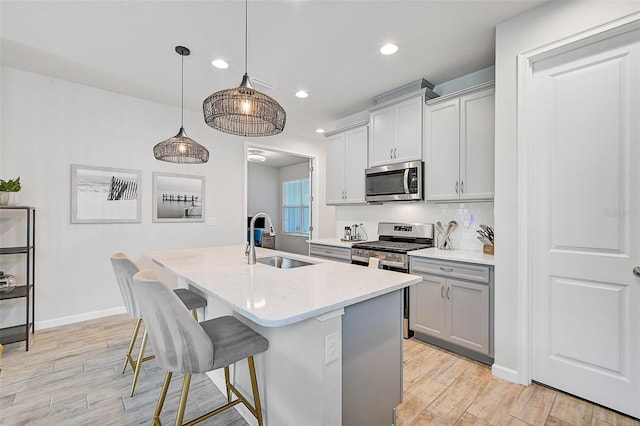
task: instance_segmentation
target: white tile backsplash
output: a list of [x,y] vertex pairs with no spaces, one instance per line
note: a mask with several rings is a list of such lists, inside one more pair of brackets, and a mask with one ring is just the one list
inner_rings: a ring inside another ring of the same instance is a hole
[[362,223],[369,239],[378,239],[377,226],[378,222],[404,222],[435,223],[440,220],[445,230],[450,220],[458,221],[458,226],[450,238],[454,249],[477,250],[482,250],[482,243],[478,240],[476,231],[480,224],[494,225],[494,202],[472,203],[461,203],[429,204],[421,202],[396,202],[379,205],[351,206],[336,207],[336,236],[340,238],[344,237],[344,227]]

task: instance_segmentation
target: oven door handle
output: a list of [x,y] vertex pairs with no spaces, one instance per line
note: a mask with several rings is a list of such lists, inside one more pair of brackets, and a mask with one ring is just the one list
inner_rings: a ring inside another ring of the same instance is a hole
[[383,266],[396,267],[394,268],[405,269],[408,267],[405,263],[406,262],[393,261],[385,260],[381,259],[380,262]]

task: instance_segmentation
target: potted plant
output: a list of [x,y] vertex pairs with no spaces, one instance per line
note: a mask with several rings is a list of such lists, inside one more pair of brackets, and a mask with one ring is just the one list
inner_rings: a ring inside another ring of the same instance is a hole
[[13,180],[9,179],[7,181],[0,179],[0,206],[13,206],[18,204],[18,197],[17,193],[21,190],[20,177]]

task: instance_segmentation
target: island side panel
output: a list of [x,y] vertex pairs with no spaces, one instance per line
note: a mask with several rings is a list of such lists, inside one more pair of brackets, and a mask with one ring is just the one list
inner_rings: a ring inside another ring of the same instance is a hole
[[402,402],[402,370],[403,356],[402,327],[403,291],[399,290],[345,308],[345,314],[342,318],[343,346],[342,388],[343,400],[342,425],[388,426],[393,424],[393,409]]
[[[340,426],[342,422],[342,367],[341,358],[326,364],[325,353],[326,335],[338,334],[339,339],[342,335],[342,309],[318,317],[281,327],[263,327],[235,312],[217,298],[200,292],[207,300],[206,319],[227,315],[232,315],[269,340],[269,350],[255,356],[256,370],[265,426],[294,425],[316,426],[331,425]],[[250,381],[246,361],[241,361],[231,368],[232,383],[253,403]],[[223,370],[219,369],[207,374],[216,386],[226,395]],[[256,418],[240,403],[234,407],[250,425],[257,425]],[[180,277],[178,286],[199,290]]]

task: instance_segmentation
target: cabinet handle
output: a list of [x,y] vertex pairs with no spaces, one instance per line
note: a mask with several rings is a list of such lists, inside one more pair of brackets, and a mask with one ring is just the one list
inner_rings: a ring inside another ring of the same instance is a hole
[[636,266],[633,270],[633,274],[637,277],[640,277],[640,266]]
[[453,272],[454,270],[453,268],[445,267],[440,266],[440,270],[444,271],[445,272]]
[[464,193],[464,181],[461,181],[460,188],[460,192],[461,194]]
[[444,300],[444,285],[442,285],[441,288],[441,296]]
[[458,190],[459,186],[458,181],[456,181],[455,186],[455,191],[457,195],[459,192],[459,188]]
[[390,151],[390,158],[393,159],[393,148],[391,148]]
[[450,287],[448,287],[447,290],[447,298],[449,301],[450,297]]

